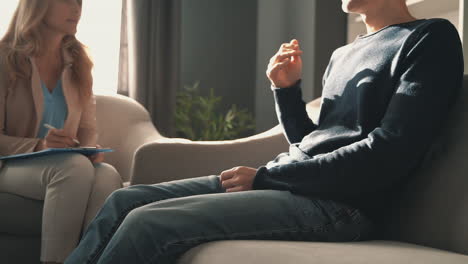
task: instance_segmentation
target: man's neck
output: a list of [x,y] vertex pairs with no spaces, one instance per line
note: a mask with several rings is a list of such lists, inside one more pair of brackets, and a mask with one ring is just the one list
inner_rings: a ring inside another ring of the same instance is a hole
[[[362,19],[366,25],[368,35],[369,34],[375,32],[387,26],[397,24],[409,22],[416,20],[409,12],[405,5],[405,7],[396,7],[398,8],[390,7],[382,7],[382,10],[375,11],[374,13],[361,14]],[[397,9],[392,11],[388,9]]]

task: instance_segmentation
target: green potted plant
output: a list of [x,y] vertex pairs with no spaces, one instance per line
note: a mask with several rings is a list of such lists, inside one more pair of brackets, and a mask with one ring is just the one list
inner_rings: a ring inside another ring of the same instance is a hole
[[214,90],[210,89],[209,95],[205,96],[201,95],[199,89],[199,82],[195,82],[192,86],[184,86],[184,89],[178,92],[176,101],[175,124],[177,137],[187,138],[193,140],[213,141],[220,140],[228,140],[246,136],[254,132],[254,119],[251,113],[244,109],[239,109],[236,105],[232,105],[225,114],[219,108],[222,102],[222,97],[214,95]]

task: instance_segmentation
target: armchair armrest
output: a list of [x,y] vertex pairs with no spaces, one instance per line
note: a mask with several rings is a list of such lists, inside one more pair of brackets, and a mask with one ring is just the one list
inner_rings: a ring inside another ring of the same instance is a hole
[[120,174],[124,182],[130,181],[131,175],[131,164],[136,150],[145,143],[152,142],[162,137],[154,126],[146,109],[134,100],[124,96],[118,95],[96,95],[97,110],[98,138],[98,143],[104,147],[110,147],[116,151],[106,154],[105,162],[114,166]]
[[[273,128],[262,133],[253,136],[240,139],[223,141],[193,141],[185,139],[175,138],[162,138],[146,143],[137,149],[133,161],[132,176],[130,184],[152,184],[169,181],[211,175],[217,175],[224,170],[239,166],[246,166],[256,168],[266,164],[269,161],[275,158],[277,154],[288,151],[288,143],[283,133],[281,125],[278,125]],[[311,119],[317,123],[318,117],[320,110],[321,98],[317,98],[306,105],[306,109]]]
[[250,137],[241,139],[224,141],[192,141],[184,139],[175,139],[165,138],[156,140],[150,143],[145,144],[136,151],[134,162],[131,184],[151,184],[181,179],[210,175],[217,175],[224,170],[237,166],[247,166],[256,168],[265,164],[272,159],[279,153],[288,150],[288,144],[279,125],[267,131]]

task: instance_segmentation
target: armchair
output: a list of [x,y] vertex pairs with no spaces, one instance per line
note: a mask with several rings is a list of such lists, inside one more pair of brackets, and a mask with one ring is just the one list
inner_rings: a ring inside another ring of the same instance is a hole
[[[105,162],[109,163],[115,167],[121,175],[125,185],[129,185],[133,156],[137,148],[147,142],[152,142],[162,137],[154,127],[146,110],[140,105],[130,98],[118,95],[113,96],[97,95],[97,118],[99,135],[98,143],[104,147],[114,148],[115,152],[107,154]],[[0,219],[0,263],[28,264],[39,263],[41,225],[43,202],[8,193],[0,192],[0,209],[2,213]]]

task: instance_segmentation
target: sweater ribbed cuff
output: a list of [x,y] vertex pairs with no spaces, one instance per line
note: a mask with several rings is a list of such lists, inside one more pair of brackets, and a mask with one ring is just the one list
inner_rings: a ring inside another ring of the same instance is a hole
[[295,89],[299,88],[300,90],[302,79],[301,79],[299,80],[294,84],[288,87],[282,87],[284,88],[277,87],[273,85],[270,86],[271,90],[275,92],[276,91],[284,91],[288,90]]
[[263,166],[258,169],[253,183],[253,189],[261,190],[264,189],[272,189],[273,185],[274,185],[273,181],[275,180],[271,179],[274,177],[275,173],[278,173],[278,168],[274,167],[273,167],[269,169]]

